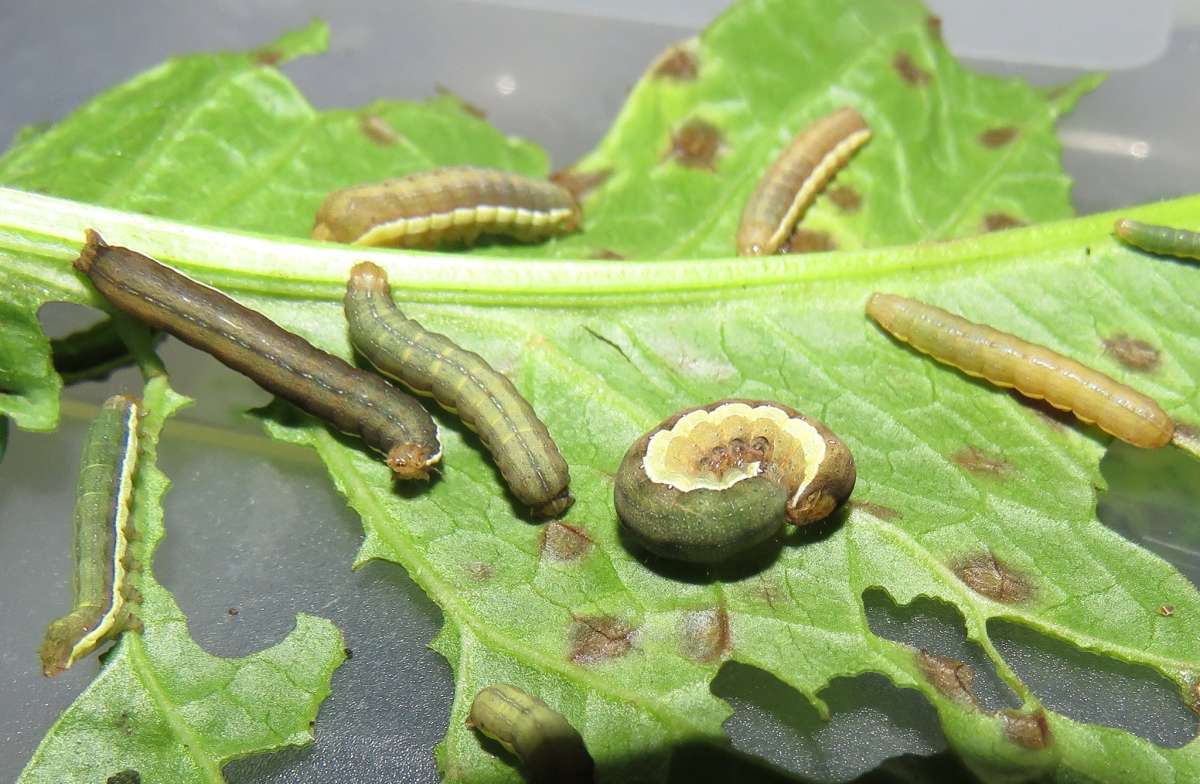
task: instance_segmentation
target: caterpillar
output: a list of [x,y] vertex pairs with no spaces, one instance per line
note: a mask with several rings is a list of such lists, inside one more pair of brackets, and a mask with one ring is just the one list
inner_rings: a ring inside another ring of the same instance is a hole
[[736,237],[737,255],[767,255],[775,253],[791,234],[792,230],[824,186],[861,146],[870,139],[871,132],[861,115],[853,107],[842,107],[814,122],[799,133],[769,167],[749,199],[742,214]]
[[699,563],[709,563],[730,559],[777,535],[787,521],[800,527],[826,518],[850,496],[856,480],[856,468],[848,447],[824,424],[785,405],[773,401],[728,399],[678,411],[646,433],[629,448],[618,470],[614,486],[615,506],[626,533],[646,550],[668,558]]
[[537,697],[513,685],[499,684],[485,687],[474,698],[465,725],[497,741],[508,751],[520,758],[530,783],[590,784],[593,780],[594,764],[579,733],[563,716]]
[[1116,235],[1124,242],[1151,253],[1193,259],[1200,259],[1200,233],[1171,227],[1144,223],[1129,219],[1118,219],[1114,228]]
[[462,348],[443,335],[425,330],[419,323],[406,317],[392,301],[386,271],[371,262],[361,262],[351,269],[344,304],[352,344],[378,370],[420,394],[432,396],[441,406],[456,414],[477,434],[491,453],[514,496],[540,517],[560,516],[574,502],[569,490],[569,468],[544,424],[506,376],[493,369],[480,355]]
[[326,421],[340,431],[359,436],[370,447],[384,454],[388,465],[400,479],[428,478],[429,469],[440,461],[442,452],[435,422],[417,400],[372,373],[354,367],[338,357],[319,350],[299,336],[284,330],[266,317],[138,252],[106,244],[97,232],[88,229],[86,246],[74,264],[113,306],[208,353],[227,366],[243,374],[263,388]]
[[1093,423],[1109,434],[1134,446],[1156,448],[1171,442],[1176,425],[1154,400],[1102,373],[1054,351],[984,325],[973,323],[941,308],[896,295],[874,293],[866,305],[867,313],[897,339],[971,376],[981,377],[1001,387],[1010,387],[1031,398],[1045,400],[1057,409],[1068,410],[1085,423]]
[[451,167],[416,173],[402,178],[344,188],[328,195],[318,210],[312,235],[313,239],[371,246],[394,246],[408,248],[434,248],[441,244],[471,244],[482,234],[503,234],[526,243],[574,231],[581,223],[581,210],[570,192],[553,182],[533,179],[502,171],[471,167]]
[[40,651],[43,673],[49,677],[59,674],[106,642],[130,628],[141,628],[129,605],[138,595],[130,583],[133,561],[129,545],[135,535],[131,504],[138,454],[139,403],[131,397],[119,395],[107,399],[88,432],[82,455],[74,513],[73,583],[74,605],[71,611],[48,625]]

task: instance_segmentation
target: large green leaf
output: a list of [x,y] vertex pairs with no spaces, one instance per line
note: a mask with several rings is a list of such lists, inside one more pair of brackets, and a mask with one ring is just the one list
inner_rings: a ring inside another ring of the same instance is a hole
[[[221,782],[220,766],[231,759],[313,741],[312,724],[320,704],[328,694],[331,675],[344,658],[342,635],[330,622],[308,615],[298,615],[296,628],[283,641],[262,652],[239,659],[224,659],[205,653],[190,637],[180,608],[146,568],[140,583],[142,599],[138,612],[145,632],[124,634],[106,657],[99,675],[54,724],[21,775],[20,784],[102,781],[124,770],[137,770],[142,781]],[[136,561],[149,565],[164,534],[161,501],[169,482],[155,465],[158,438],[165,419],[189,401],[170,390],[164,376],[152,379],[145,389],[139,462],[134,498],[134,519],[139,538],[131,544]]]
[[[1071,354],[1151,393],[1182,421],[1197,422],[1197,310],[1184,296],[1200,279],[1197,268],[1151,260],[1112,241],[1110,215],[906,248],[759,259],[537,262],[532,257],[614,250],[631,256],[728,255],[739,206],[755,175],[796,126],[852,94],[877,135],[837,180],[862,195],[860,212],[843,214],[822,200],[808,218],[846,248],[973,234],[994,214],[1036,223],[1069,213],[1051,124],[1082,86],[1047,100],[1025,86],[968,74],[933,40],[920,7],[888,0],[844,4],[773,1],[739,3],[692,46],[701,65],[695,82],[643,81],[608,139],[579,169],[616,171],[586,204],[587,232],[537,248],[491,248],[516,259],[349,249],[218,230],[8,190],[0,191],[0,305],[22,319],[0,339],[0,374],[19,365],[44,369],[8,382],[0,406],[25,428],[52,425],[58,390],[33,313],[45,300],[102,303],[68,267],[86,227],[180,267],[342,356],[351,356],[339,303],[349,265],[365,257],[387,267],[404,310],[508,371],[547,423],[571,465],[576,505],[563,523],[534,526],[518,516],[477,440],[450,425],[444,476],[424,492],[397,494],[385,467],[362,447],[281,406],[268,419],[274,436],[314,447],[362,520],[367,535],[357,563],[377,557],[400,563],[443,609],[447,624],[434,644],[455,666],[456,696],[440,761],[449,780],[512,781],[517,774],[462,725],[467,705],[479,687],[498,680],[523,684],[569,716],[610,778],[661,778],[673,746],[720,740],[728,708],[708,687],[723,661],[735,660],[766,669],[821,706],[819,692],[832,678],[874,671],[928,696],[952,744],[974,768],[988,773],[1054,771],[1063,781],[1186,780],[1200,773],[1196,742],[1175,750],[1046,711],[1050,743],[1038,751],[1011,740],[1042,741],[1039,721],[988,714],[935,686],[913,649],[872,635],[863,613],[862,592],[879,586],[901,603],[922,595],[950,602],[1033,718],[1041,704],[989,642],[987,621],[1006,618],[1087,649],[1151,667],[1187,691],[1197,677],[1200,595],[1173,567],[1110,532],[1094,516],[1103,434],[1049,421],[1040,412],[896,345],[865,320],[862,304],[873,289],[913,294]],[[372,106],[370,115],[390,118],[396,140],[351,112],[318,114],[259,56],[183,58],[115,90],[0,160],[0,180],[117,207],[279,235],[304,236],[321,193],[328,187],[439,163],[473,162],[538,173],[544,160],[447,103]],[[777,558],[754,569],[697,571],[645,558],[619,540],[610,477],[631,440],[676,408],[731,395],[777,399],[823,419],[848,442],[859,464],[855,506],[816,535],[793,535]],[[660,162],[666,131],[701,109],[715,113],[730,148],[713,175]],[[121,168],[95,140],[96,173],[56,166],[114,113],[159,120],[152,142],[123,152],[140,165]],[[1162,358],[1153,374],[1126,369],[1105,351],[1104,339],[1122,333],[1150,342]],[[1144,218],[1180,224],[1200,223],[1200,198],[1130,211]],[[978,593],[959,577],[989,565],[1008,588]],[[316,47],[319,29],[294,37],[286,56]],[[1167,601],[1177,609],[1170,619],[1153,611]]]

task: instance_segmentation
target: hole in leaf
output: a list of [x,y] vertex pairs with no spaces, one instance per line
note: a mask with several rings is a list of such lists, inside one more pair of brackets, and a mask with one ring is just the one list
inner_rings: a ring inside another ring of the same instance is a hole
[[[903,606],[896,604],[886,592],[878,589],[864,591],[863,599],[869,627],[876,635],[926,651],[934,656],[943,657],[961,662],[971,669],[970,692],[983,710],[993,711],[1007,707],[1019,707],[1022,701],[1000,678],[991,660],[980,646],[967,638],[962,615],[953,605],[923,597]],[[936,667],[929,666],[930,675]]]
[[827,722],[803,695],[763,670],[736,662],[726,663],[712,683],[712,693],[728,701],[737,711],[724,725],[737,749],[763,758],[780,767],[822,782],[843,782],[876,768],[885,760],[901,754],[930,754],[943,750],[946,744],[933,707],[917,691],[897,688],[881,675],[866,674],[851,678],[837,678],[819,694],[832,712]]
[[1196,719],[1183,702],[1178,688],[1151,668],[1084,651],[1068,643],[1051,638],[1027,627],[992,619],[988,624],[989,635],[1008,663],[1030,687],[1046,707],[1078,721],[1119,728],[1161,746],[1178,749],[1196,736]]

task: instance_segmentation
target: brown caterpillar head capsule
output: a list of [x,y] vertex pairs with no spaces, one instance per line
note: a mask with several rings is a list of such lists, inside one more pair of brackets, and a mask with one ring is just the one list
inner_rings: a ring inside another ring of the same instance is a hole
[[385,462],[393,471],[397,478],[406,480],[421,479],[429,480],[430,468],[436,464],[441,458],[440,450],[435,454],[430,454],[428,449],[420,444],[410,443],[401,443],[392,447],[385,456]]
[[616,477],[614,501],[627,533],[646,549],[666,557],[695,562],[713,562],[730,558],[778,534],[785,522],[801,526],[826,518],[850,495],[857,475],[850,451],[825,425],[787,406],[770,401],[724,400],[678,412],[644,435],[628,450]]

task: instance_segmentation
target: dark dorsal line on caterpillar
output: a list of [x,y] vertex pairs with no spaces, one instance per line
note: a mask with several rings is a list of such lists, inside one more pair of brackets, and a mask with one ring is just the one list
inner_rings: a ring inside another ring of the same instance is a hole
[[1152,399],[1102,373],[1054,351],[985,325],[973,323],[941,308],[896,295],[874,293],[866,306],[867,313],[896,338],[971,376],[981,377],[999,386],[1013,388],[1029,398],[1042,399],[1058,409],[1071,411],[1077,418],[1137,447],[1157,448],[1172,442],[1176,424]]
[[74,263],[113,306],[206,352],[268,390],[347,433],[359,436],[367,445],[385,455],[388,466],[402,479],[427,478],[429,469],[442,459],[436,424],[417,400],[374,374],[352,366],[340,358],[320,350],[256,312],[150,258],[129,249],[107,245],[97,233],[89,229],[85,248]]
[[526,243],[574,231],[581,222],[581,210],[570,192],[553,182],[529,178],[507,172],[473,167],[453,167],[436,169],[378,183],[353,186],[330,193],[318,210],[312,235],[314,239],[362,245],[414,248],[433,248],[441,244],[471,244],[482,234],[505,235]]
[[563,716],[537,697],[509,683],[487,686],[477,694],[472,703],[466,725],[495,740],[520,759],[527,778],[533,784],[592,784],[594,773],[594,763],[579,733]]
[[344,304],[351,340],[357,350],[381,372],[400,381],[418,394],[431,395],[443,407],[455,413],[477,434],[493,456],[513,495],[539,516],[550,517],[561,515],[574,501],[569,491],[569,468],[544,424],[510,381],[476,353],[463,349],[443,335],[425,330],[419,323],[406,317],[392,301],[386,271],[371,262],[361,262],[351,270]]
[[869,140],[871,132],[861,115],[852,107],[843,107],[813,122],[799,133],[776,159],[759,182],[743,211],[736,238],[737,254],[742,255],[767,255],[775,253],[789,237],[797,223],[825,185],[859,148]]
[[1148,224],[1129,219],[1119,219],[1115,225],[1115,233],[1123,241],[1138,248],[1155,254],[1194,259],[1200,259],[1200,233],[1161,225]]
[[130,543],[135,537],[131,503],[138,455],[138,401],[120,394],[107,400],[88,432],[83,451],[74,514],[73,584],[74,606],[69,613],[49,624],[40,652],[44,675],[53,677],[127,629],[141,629],[130,605],[139,597],[132,583],[134,560],[130,552]]
[[698,563],[710,563],[732,559],[778,535],[787,522],[801,527],[825,519],[849,497],[857,478],[852,454],[840,439],[821,422],[775,401],[728,399],[681,410],[646,433],[629,448],[619,468],[614,483],[614,503],[625,532],[645,549],[664,557]]

